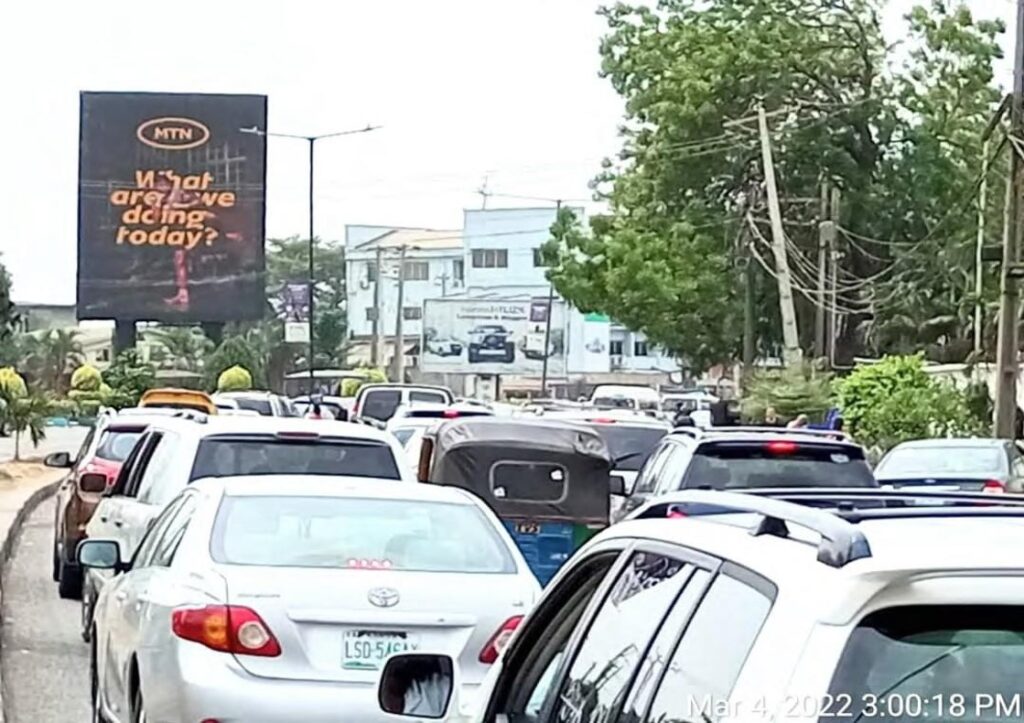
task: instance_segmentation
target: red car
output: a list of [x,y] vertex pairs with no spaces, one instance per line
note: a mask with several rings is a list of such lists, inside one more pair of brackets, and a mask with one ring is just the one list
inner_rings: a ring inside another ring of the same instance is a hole
[[100,419],[89,433],[75,458],[65,452],[51,454],[46,460],[47,466],[70,469],[57,491],[54,527],[53,558],[53,578],[58,584],[58,590],[61,598],[76,599],[81,598],[83,573],[76,560],[77,545],[85,538],[85,529],[104,491],[115,482],[123,462],[148,424],[148,420],[139,417],[120,420],[116,417]]

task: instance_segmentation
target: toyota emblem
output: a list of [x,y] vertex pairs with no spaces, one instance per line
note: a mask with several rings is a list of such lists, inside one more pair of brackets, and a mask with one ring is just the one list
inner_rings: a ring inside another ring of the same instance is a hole
[[400,597],[398,591],[392,588],[384,587],[371,589],[368,593],[368,601],[375,606],[383,608],[388,608],[393,607],[398,604]]

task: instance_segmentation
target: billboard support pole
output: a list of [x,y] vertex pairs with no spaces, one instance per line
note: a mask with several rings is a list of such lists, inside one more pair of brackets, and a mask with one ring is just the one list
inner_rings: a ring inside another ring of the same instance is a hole
[[404,266],[407,249],[407,245],[402,245],[399,250],[399,255],[397,285],[397,305],[394,350],[394,365],[395,381],[400,384],[404,382],[405,371],[404,354],[404,330],[403,326],[404,316]]
[[[550,340],[554,295],[553,283],[551,283],[549,279],[549,290],[545,328],[543,356],[542,363],[541,398],[548,398],[548,371],[550,351]],[[556,200],[556,217],[555,224],[559,224],[559,218],[562,205],[562,200]]]

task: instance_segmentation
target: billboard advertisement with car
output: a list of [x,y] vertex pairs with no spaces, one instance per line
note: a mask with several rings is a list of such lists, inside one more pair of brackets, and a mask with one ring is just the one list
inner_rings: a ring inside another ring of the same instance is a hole
[[[548,313],[547,297],[521,301],[450,299],[427,300],[424,305],[421,368],[425,372],[493,375],[497,374],[540,375],[543,367],[545,337]],[[565,311],[563,302],[556,300],[552,306],[548,366],[548,374],[554,376],[565,375]]]
[[267,100],[265,96],[233,95],[86,92],[81,94],[79,170],[78,283],[77,311],[79,319],[112,319],[178,322],[223,322],[262,318],[266,305],[264,285],[265,136],[255,132],[266,128]]

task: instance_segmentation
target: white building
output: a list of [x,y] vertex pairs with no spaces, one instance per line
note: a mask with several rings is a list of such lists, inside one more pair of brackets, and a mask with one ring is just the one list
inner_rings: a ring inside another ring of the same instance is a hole
[[[352,342],[349,362],[365,361],[369,356],[369,341],[373,332],[374,277],[378,249],[382,249],[385,271],[381,289],[381,332],[388,342],[382,363],[389,361],[395,331],[397,271],[395,259],[400,248],[406,246],[406,279],[403,306],[403,334],[413,355],[406,362],[415,362],[416,341],[421,333],[422,304],[425,299],[450,297],[522,300],[547,297],[550,291],[539,249],[548,241],[556,215],[555,207],[465,210],[462,231],[443,231],[372,226],[349,226],[346,233],[349,327]],[[623,382],[640,375],[662,378],[680,371],[677,361],[649,344],[642,333],[632,332],[600,315],[584,315],[572,309],[566,321],[568,379],[557,380],[563,384],[584,375],[588,382]],[[503,380],[504,385],[537,386],[537,379]],[[588,340],[590,354],[583,353],[584,335]],[[581,218],[583,209],[572,209]],[[595,348],[602,349],[599,356],[592,353]]]

